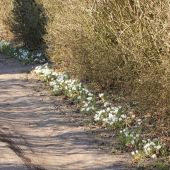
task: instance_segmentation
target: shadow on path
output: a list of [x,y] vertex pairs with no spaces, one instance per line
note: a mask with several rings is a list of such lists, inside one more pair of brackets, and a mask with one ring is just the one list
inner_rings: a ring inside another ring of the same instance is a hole
[[0,75],[3,74],[16,74],[28,72],[32,70],[36,65],[29,65],[21,66],[21,64],[18,60],[17,62],[14,58],[3,56],[1,53],[0,56]]
[[[124,154],[117,155],[110,154],[105,151],[98,148],[99,143],[103,143],[103,139],[98,139],[93,132],[94,131],[84,126],[84,122],[88,120],[88,117],[79,113],[76,107],[60,97],[49,96],[47,91],[43,87],[41,83],[30,80],[28,82],[28,76],[19,74],[23,68],[18,62],[12,60],[8,61],[1,57],[0,56],[0,61],[4,61],[0,65],[0,138],[1,142],[5,143],[15,152],[18,157],[20,157],[28,169],[35,169],[39,170],[43,169],[54,170],[126,170],[132,170],[133,168],[129,166],[129,156]],[[0,169],[9,170],[13,168],[11,164],[4,164],[0,163]],[[13,72],[14,67],[17,71]],[[8,63],[6,67],[4,62]],[[14,63],[18,64],[16,68]]]

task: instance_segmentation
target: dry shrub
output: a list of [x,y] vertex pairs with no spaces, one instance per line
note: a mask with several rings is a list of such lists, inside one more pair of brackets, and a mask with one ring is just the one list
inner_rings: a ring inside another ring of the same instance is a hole
[[136,0],[101,0],[89,2],[85,0],[80,1],[76,0],[69,1],[69,0],[61,1],[63,0],[50,0],[50,4],[48,0],[41,0],[46,9],[50,20],[48,24],[48,34],[46,38],[49,49],[48,50],[48,54],[58,67],[66,70],[72,74],[83,80],[89,81],[104,89],[111,89],[114,93],[126,95],[139,102],[144,109],[160,109],[161,112],[167,111],[170,104],[170,76],[169,35],[169,31],[170,25],[168,12],[169,10],[169,2],[166,0],[144,0],[140,1]]
[[64,0],[50,0],[50,4],[48,0],[41,0],[46,9],[46,11],[48,14],[49,21],[47,26],[48,34],[46,37],[47,45],[48,43],[48,50],[47,52],[49,57],[55,62],[58,67],[63,68],[69,67],[69,66],[74,63],[71,63],[71,59],[73,55],[72,50],[72,45],[75,44],[78,38],[82,33],[82,19],[81,19],[83,11],[83,7],[84,7],[86,3],[85,0],[77,1],[79,0],[71,0],[73,1],[68,0],[62,1]]
[[104,89],[108,90],[110,89],[119,95],[127,96],[132,100],[136,101],[140,112],[143,111],[146,113],[153,113],[142,115],[147,116],[148,124],[155,124],[158,126],[151,129],[156,131],[151,135],[162,136],[167,142],[170,124],[170,61],[170,48],[169,39],[170,33],[169,2],[166,0],[144,0],[140,1],[134,0],[107,0],[103,1],[96,1],[91,12],[87,22],[87,27],[85,27],[83,36],[76,42],[75,47],[78,47],[72,49],[74,62],[73,61],[74,72],[82,78],[90,80]]
[[163,112],[168,110],[170,105],[170,70],[169,39],[169,33],[170,23],[168,14],[169,8],[169,3],[165,0],[145,0],[141,1],[133,0],[108,0],[106,1],[97,1],[93,7],[91,17],[88,17],[89,21],[87,26],[84,30],[84,35],[76,42],[77,48],[73,49],[74,59],[73,66],[76,65],[76,74],[95,82],[103,87],[103,88],[112,89],[119,94],[123,92],[124,95],[130,95],[135,100],[142,104],[142,108],[147,109],[159,109]]
[[47,0],[42,0],[47,11],[50,21],[48,24],[48,34],[46,38],[49,49],[48,54],[54,62],[57,67],[69,72],[76,77],[82,80],[93,84],[101,89],[110,90],[118,95],[127,96],[128,100],[135,100],[140,111],[149,111],[156,114],[149,114],[148,121],[148,125],[156,123],[158,127],[152,135],[161,136],[167,141],[170,118],[169,114],[170,110],[170,65],[169,32],[170,28],[169,13],[169,3],[165,0],[144,0],[140,1],[134,0],[106,0],[94,1],[90,3],[84,0],[80,1],[76,0],[71,1],[51,0],[49,4]]
[[13,0],[1,0],[0,3],[0,39],[6,40],[10,40],[14,37],[13,36],[9,29],[8,22],[8,17],[11,16],[11,13],[10,13],[13,7]]

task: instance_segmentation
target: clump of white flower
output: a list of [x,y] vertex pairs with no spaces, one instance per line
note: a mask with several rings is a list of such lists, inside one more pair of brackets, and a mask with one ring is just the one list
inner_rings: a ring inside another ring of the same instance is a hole
[[3,51],[3,49],[8,48],[10,47],[10,43],[6,41],[2,40],[1,42],[0,40],[0,51]]
[[53,76],[53,72],[48,66],[48,64],[46,64],[42,66],[37,66],[34,71],[37,75],[38,73],[40,77],[45,81],[50,82],[51,81]]
[[159,153],[162,148],[162,144],[156,139],[152,140],[148,139],[149,140],[143,141],[144,143],[143,150],[146,155],[149,156],[156,157],[152,155],[156,154],[155,155]]
[[43,56],[41,52],[33,52],[33,53],[28,50],[24,48],[19,48],[19,49],[12,46],[11,43],[4,41],[0,41],[0,52],[7,55],[15,57],[23,63],[25,64],[30,63],[44,63],[46,60]]
[[139,154],[139,150],[134,150],[136,151],[132,151],[131,153],[134,157],[136,154]]
[[99,97],[102,99],[104,96],[104,94],[102,93],[98,95],[100,96]]
[[112,105],[108,102],[104,102],[102,106],[101,107],[102,109],[101,110],[97,110],[94,116],[94,120],[97,121],[102,122],[104,124],[111,126],[115,126],[119,125],[124,121],[122,120],[126,119],[127,115],[122,112],[121,109],[123,107],[119,106],[115,107],[116,106],[110,106]]
[[139,144],[140,140],[140,134],[133,130],[126,128],[122,130],[121,129],[119,137],[121,141],[125,146],[129,147],[133,146],[137,146]]
[[2,41],[4,40],[0,41],[0,53],[1,53],[5,54],[9,56],[14,55],[15,57],[14,53],[16,52],[16,49],[12,47],[10,43],[6,41]]
[[31,56],[30,55],[29,51],[25,49],[19,49],[18,52],[19,56],[18,54],[18,59],[22,61],[24,60],[25,61],[29,60],[27,61],[29,61]]
[[15,53],[15,55],[21,62],[26,63],[44,63],[46,61],[42,54],[43,53],[38,52],[34,52],[32,53],[27,49],[20,48],[18,51],[18,52]]
[[145,157],[149,157],[153,159],[156,159],[159,155],[162,150],[163,152],[163,146],[159,141],[158,139],[154,139],[152,140],[148,139],[146,140],[142,140],[142,142],[140,144],[141,148],[140,149],[140,153],[137,149],[137,151],[132,151],[131,154],[135,157],[137,155],[144,155]]
[[52,89],[53,93],[57,95],[62,93],[73,100],[79,102],[81,101],[82,105],[82,111],[87,112],[94,110],[94,106],[93,104],[95,99],[93,94],[82,85],[82,83],[77,80],[73,79],[69,79],[69,78],[68,74],[59,72],[56,72],[49,68],[47,64],[43,66],[39,66],[35,68],[35,72],[40,75],[43,80],[47,81]]

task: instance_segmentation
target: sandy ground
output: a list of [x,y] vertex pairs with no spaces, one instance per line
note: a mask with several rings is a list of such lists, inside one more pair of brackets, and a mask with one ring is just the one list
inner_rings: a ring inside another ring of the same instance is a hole
[[129,170],[133,169],[128,164],[129,160],[129,156],[125,154],[112,154],[103,150],[98,147],[98,140],[88,127],[84,126],[84,121],[86,117],[81,115],[77,110],[75,106],[61,97],[50,96],[48,91],[44,90],[43,84],[33,79],[29,72],[31,70],[31,66],[24,66],[14,59],[8,59],[1,55],[0,58],[0,170],[23,170],[27,169],[38,170],[112,170]]

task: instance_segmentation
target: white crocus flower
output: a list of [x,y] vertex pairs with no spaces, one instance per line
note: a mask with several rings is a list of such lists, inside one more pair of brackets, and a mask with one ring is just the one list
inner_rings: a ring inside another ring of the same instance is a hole
[[135,154],[134,150],[133,152],[130,153],[134,156]]
[[134,139],[133,141],[132,139],[131,144],[134,145],[135,143]]
[[117,120],[118,122],[118,117],[117,119],[116,115],[113,115],[109,113],[107,120],[106,118],[107,123],[112,124],[116,122]]
[[87,100],[90,101],[94,99],[92,97],[88,97]]
[[159,145],[155,147],[157,148],[155,149],[160,150],[162,146],[160,145]]
[[138,134],[136,134],[136,136],[138,139],[140,135]]
[[100,120],[100,116],[97,114],[95,114],[94,119],[95,121],[99,121]]
[[105,95],[102,93],[100,94],[99,95],[100,99],[101,98]]
[[154,153],[151,157],[154,159],[158,158],[157,157],[156,153],[155,155]]
[[120,108],[121,107],[112,107],[111,110],[116,114],[119,112]]
[[123,114],[120,116],[124,119],[128,117],[124,114]]
[[77,99],[80,100],[81,100],[81,96],[78,96]]
[[105,102],[104,105],[104,107],[106,107],[110,105],[108,102]]
[[121,122],[123,120],[120,116],[119,121]]
[[111,110],[109,107],[105,110],[108,112],[112,111]]

